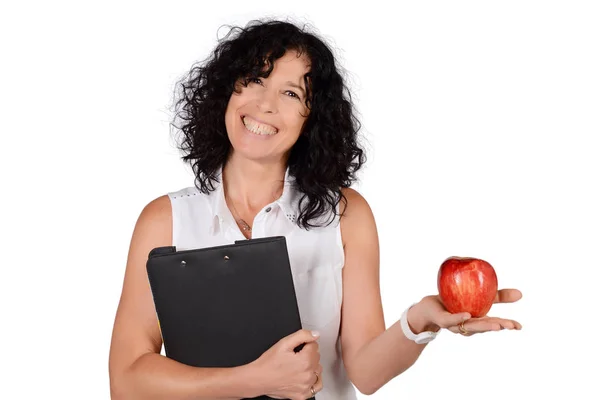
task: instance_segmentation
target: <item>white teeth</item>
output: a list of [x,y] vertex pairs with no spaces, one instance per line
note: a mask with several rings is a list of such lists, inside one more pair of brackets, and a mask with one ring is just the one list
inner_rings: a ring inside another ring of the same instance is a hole
[[256,134],[261,135],[273,135],[277,133],[276,129],[268,125],[262,124],[250,118],[245,116],[243,119],[244,124],[248,130]]

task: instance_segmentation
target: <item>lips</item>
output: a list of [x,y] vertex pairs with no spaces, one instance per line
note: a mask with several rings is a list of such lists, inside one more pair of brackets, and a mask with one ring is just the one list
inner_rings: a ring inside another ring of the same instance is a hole
[[243,124],[249,131],[258,135],[262,135],[271,136],[276,134],[280,130],[276,127],[263,121],[259,120],[248,115],[242,115],[241,118]]

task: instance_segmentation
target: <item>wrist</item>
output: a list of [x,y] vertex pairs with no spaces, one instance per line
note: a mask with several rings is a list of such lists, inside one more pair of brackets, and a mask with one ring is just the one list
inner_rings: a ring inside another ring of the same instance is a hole
[[423,332],[428,331],[436,332],[440,330],[439,326],[435,324],[426,317],[426,313],[424,311],[422,301],[409,308],[407,315],[407,320],[409,327],[413,333],[418,334]]
[[265,389],[261,381],[262,375],[259,370],[259,366],[254,362],[252,362],[247,364],[237,367],[239,380],[242,386],[239,388],[242,390],[243,398],[254,398],[265,394]]

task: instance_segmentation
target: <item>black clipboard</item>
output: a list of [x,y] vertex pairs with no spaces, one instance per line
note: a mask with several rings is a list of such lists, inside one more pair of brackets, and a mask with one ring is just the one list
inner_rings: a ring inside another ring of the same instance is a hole
[[[154,248],[149,253],[146,268],[167,357],[190,366],[203,367],[233,367],[251,363],[282,338],[302,329],[285,236],[270,237],[236,241],[227,245],[178,251],[174,245]],[[272,399],[263,395],[255,399]],[[300,351],[303,344],[294,349]]]

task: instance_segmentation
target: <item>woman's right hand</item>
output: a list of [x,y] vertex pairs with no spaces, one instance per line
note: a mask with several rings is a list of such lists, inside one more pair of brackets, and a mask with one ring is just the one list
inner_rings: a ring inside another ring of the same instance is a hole
[[[261,381],[261,395],[266,395],[278,399],[303,400],[313,397],[311,386],[316,394],[323,386],[321,375],[322,369],[317,341],[319,337],[318,332],[302,329],[283,338],[250,364],[256,369],[258,379]],[[294,349],[305,342],[305,344],[301,350],[296,353]]]

